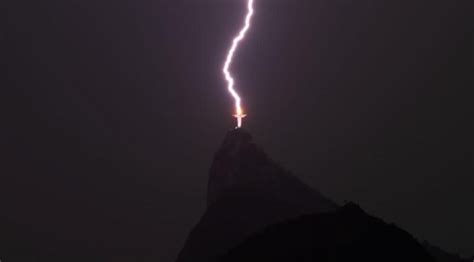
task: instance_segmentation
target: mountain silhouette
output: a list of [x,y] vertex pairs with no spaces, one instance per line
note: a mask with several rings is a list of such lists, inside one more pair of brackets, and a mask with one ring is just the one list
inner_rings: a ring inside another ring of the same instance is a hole
[[444,256],[441,250],[426,248],[407,232],[392,224],[388,224],[381,220],[365,213],[360,207],[353,203],[346,204],[342,207],[308,186],[270,159],[260,147],[254,143],[251,135],[245,129],[236,129],[228,132],[221,146],[216,153],[210,170],[207,195],[207,208],[200,220],[190,233],[178,257],[176,262],[200,262],[277,261],[371,261],[464,262],[457,256]]
[[252,234],[267,226],[306,214],[334,211],[338,208],[337,204],[325,197],[317,191],[312,189],[271,160],[253,141],[251,135],[243,129],[236,129],[228,132],[220,148],[215,155],[210,171],[207,196],[207,208],[202,218],[191,232],[177,260],[179,262],[188,262],[213,261]]

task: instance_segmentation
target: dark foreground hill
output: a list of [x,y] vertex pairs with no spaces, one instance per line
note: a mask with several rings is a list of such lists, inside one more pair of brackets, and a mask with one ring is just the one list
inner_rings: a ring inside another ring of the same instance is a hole
[[305,261],[327,262],[332,261],[377,261],[392,262],[406,261],[431,262],[435,261],[422,246],[408,233],[400,229],[394,225],[388,224],[374,217],[368,215],[355,204],[349,203],[337,211],[322,214],[308,215],[269,227],[262,232],[255,235],[234,249],[220,260],[224,262],[253,261],[268,261],[277,262],[290,261],[294,262]]
[[466,258],[462,258],[461,256],[447,252],[438,247],[434,246],[426,241],[422,243],[422,244],[427,251],[434,257],[436,261],[441,262],[470,262],[474,261],[474,257],[470,258],[471,259]]

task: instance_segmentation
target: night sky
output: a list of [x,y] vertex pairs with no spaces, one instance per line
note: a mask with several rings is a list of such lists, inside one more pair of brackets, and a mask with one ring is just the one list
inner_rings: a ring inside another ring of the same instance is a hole
[[[100,228],[104,234],[120,234],[121,223],[139,218],[154,228],[136,228],[137,237],[147,233],[148,246],[160,246],[162,262],[173,261],[187,235],[204,210],[208,171],[214,154],[226,132],[234,126],[233,105],[220,70],[232,37],[241,28],[246,2],[237,0],[45,1],[6,0],[2,2],[2,21],[0,39],[2,46],[1,64],[6,75],[1,78],[1,108],[0,222],[26,226],[35,232],[92,245],[101,240],[87,239],[87,232]],[[256,0],[256,12],[251,31],[239,50],[233,67],[247,116],[244,125],[268,154],[303,180],[338,202],[355,201],[372,214],[397,224],[421,239],[455,252],[474,255],[474,111],[472,91],[474,84],[473,4],[471,0],[388,0]]]

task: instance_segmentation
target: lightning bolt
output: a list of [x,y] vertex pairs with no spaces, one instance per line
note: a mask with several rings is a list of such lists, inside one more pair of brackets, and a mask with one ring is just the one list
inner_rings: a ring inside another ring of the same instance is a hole
[[227,55],[223,70],[222,70],[228,85],[227,88],[230,93],[235,101],[235,113],[234,115],[237,119],[237,128],[240,128],[242,125],[242,119],[246,116],[243,112],[241,104],[241,98],[235,89],[234,90],[235,85],[235,81],[229,70],[229,68],[233,61],[234,55],[238,47],[240,42],[245,38],[246,34],[250,28],[251,22],[254,12],[253,3],[254,5],[254,0],[248,0],[247,9],[247,14],[245,19],[245,23],[244,27],[240,30],[239,34],[233,39],[232,45]]

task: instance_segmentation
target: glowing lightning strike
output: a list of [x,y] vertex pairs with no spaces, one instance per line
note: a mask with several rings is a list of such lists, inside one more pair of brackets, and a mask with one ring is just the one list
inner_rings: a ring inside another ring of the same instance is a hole
[[229,68],[231,64],[236,50],[240,42],[244,39],[246,34],[250,27],[252,17],[254,13],[253,4],[255,0],[248,0],[248,12],[245,21],[245,25],[234,39],[231,47],[229,51],[223,68],[223,72],[226,80],[228,84],[228,90],[234,98],[235,102],[235,113],[234,115],[237,119],[237,128],[240,128],[242,125],[242,119],[246,116],[243,112],[241,105],[241,99],[239,95],[234,88],[234,79],[229,71]]

